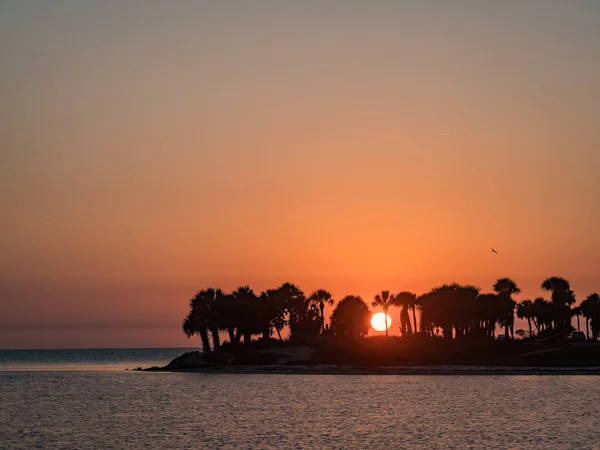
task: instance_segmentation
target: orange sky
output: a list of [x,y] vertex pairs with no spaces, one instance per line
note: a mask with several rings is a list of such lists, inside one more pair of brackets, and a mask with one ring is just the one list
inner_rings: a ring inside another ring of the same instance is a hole
[[425,291],[436,284],[455,281],[473,283],[488,291],[497,277],[512,276],[525,290],[521,298],[540,295],[539,285],[546,276],[559,275],[570,280],[580,300],[600,289],[599,258],[600,135],[596,129],[600,110],[600,8],[597,2],[371,2],[306,2],[174,3],[146,1],[88,3],[37,1],[0,3],[0,206],[0,347],[172,346],[189,344],[178,328],[194,290],[211,285],[229,289],[248,283],[258,291],[291,280],[308,292],[322,286],[339,297],[352,293],[370,299],[380,289]]

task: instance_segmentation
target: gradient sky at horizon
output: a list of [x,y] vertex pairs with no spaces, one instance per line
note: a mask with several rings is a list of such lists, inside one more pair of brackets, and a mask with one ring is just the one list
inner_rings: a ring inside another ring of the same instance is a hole
[[524,289],[519,299],[541,295],[539,283],[554,274],[569,279],[580,301],[599,289],[600,157],[600,1],[516,1],[301,1],[210,2],[96,1],[0,1],[0,208],[0,348],[171,346],[190,345],[179,327],[193,291],[209,285],[230,289],[247,283],[257,291],[291,280],[306,291],[327,287],[336,297],[356,293],[369,300],[382,289],[424,292],[434,285],[454,281],[476,284],[488,292],[496,278],[510,276]]

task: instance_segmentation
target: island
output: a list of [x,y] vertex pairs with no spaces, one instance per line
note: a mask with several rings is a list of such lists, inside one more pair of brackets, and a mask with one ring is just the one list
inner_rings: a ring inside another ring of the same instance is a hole
[[[439,286],[419,296],[407,291],[393,294],[385,290],[375,295],[370,305],[359,296],[347,295],[336,304],[328,290],[320,289],[307,296],[295,284],[287,283],[276,289],[267,290],[258,295],[247,285],[227,294],[219,289],[209,288],[198,291],[190,301],[190,309],[181,327],[187,336],[199,335],[203,350],[183,354],[165,366],[142,369],[146,371],[189,371],[215,373],[416,374],[497,374],[531,373],[600,374],[600,343],[596,342],[600,331],[600,295],[592,294],[577,306],[574,293],[565,279],[551,276],[540,285],[552,298],[525,299],[518,303],[512,297],[521,291],[511,278],[501,278],[494,284],[493,293],[482,293],[479,287],[454,283]],[[389,333],[392,321],[389,311],[398,308],[398,335]],[[515,329],[515,316],[527,324],[527,329]],[[324,310],[335,305],[327,324]],[[580,316],[585,318],[585,334],[581,329]],[[382,335],[369,335],[373,328],[381,331]],[[382,311],[374,314],[370,306]]]

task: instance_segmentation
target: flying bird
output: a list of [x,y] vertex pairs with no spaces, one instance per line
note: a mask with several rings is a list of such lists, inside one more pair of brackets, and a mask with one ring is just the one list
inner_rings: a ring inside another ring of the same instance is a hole
[[498,252],[493,248],[491,248],[491,250],[494,254],[498,254]]

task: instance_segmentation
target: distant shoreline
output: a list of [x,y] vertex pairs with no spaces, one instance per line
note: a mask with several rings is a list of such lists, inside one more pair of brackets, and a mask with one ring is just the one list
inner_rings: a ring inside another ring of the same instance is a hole
[[543,375],[561,375],[565,376],[582,375],[600,375],[600,366],[590,367],[525,367],[503,366],[473,366],[461,365],[453,366],[449,365],[437,366],[400,366],[376,367],[317,365],[297,365],[292,366],[278,365],[268,365],[266,366],[229,366],[221,368],[190,368],[172,369],[155,367],[140,370],[144,372],[200,373],[205,374],[245,374],[249,375],[264,374],[295,375],[447,375],[467,375],[492,376],[507,375],[511,376],[524,375],[528,376]]

